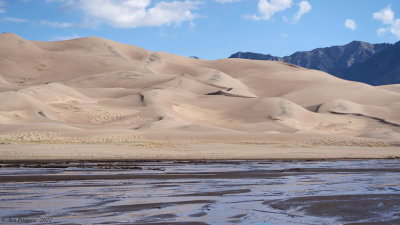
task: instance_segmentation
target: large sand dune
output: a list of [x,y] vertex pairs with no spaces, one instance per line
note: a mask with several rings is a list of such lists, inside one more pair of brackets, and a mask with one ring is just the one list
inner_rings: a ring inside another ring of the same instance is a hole
[[378,87],[342,80],[323,72],[306,69],[286,63],[267,61],[254,61],[242,59],[201,60],[164,53],[154,52],[96,37],[89,37],[65,41],[51,42],[27,41],[14,34],[0,34],[0,136],[5,139],[38,141],[61,140],[97,140],[123,142],[140,137],[171,139],[232,140],[268,140],[275,143],[290,142],[322,144],[361,144],[384,141],[394,143],[400,142],[400,88],[395,85]]

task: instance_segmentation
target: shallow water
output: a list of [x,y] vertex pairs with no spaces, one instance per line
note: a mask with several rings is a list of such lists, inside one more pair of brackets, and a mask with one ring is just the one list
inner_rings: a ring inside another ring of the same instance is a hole
[[365,160],[361,161],[266,161],[190,162],[167,162],[61,163],[43,164],[39,163],[23,164],[0,168],[0,212],[1,224],[183,224],[352,224],[365,224],[384,221],[388,224],[400,224],[400,160]]

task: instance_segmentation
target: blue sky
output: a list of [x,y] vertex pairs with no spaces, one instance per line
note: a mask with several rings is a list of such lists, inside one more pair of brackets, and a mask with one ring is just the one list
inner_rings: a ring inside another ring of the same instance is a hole
[[238,51],[249,51],[282,56],[289,55],[297,51],[310,50],[319,47],[345,44],[354,40],[359,40],[374,43],[394,43],[400,39],[400,1],[395,0],[205,0],[46,0],[0,0],[0,32],[13,32],[29,40],[50,41],[89,36],[98,36],[124,43],[131,44],[153,51],[163,51],[186,56],[197,56],[204,59],[213,59],[224,58]]

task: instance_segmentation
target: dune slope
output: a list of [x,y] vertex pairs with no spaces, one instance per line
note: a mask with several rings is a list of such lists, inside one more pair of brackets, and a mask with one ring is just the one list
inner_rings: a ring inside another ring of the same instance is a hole
[[123,142],[139,137],[244,140],[267,139],[284,140],[289,139],[348,140],[352,143],[362,143],[371,140],[400,141],[400,94],[395,87],[377,87],[355,82],[346,81],[316,70],[310,70],[282,62],[254,61],[242,59],[200,60],[159,52],[150,52],[141,48],[96,37],[89,37],[65,41],[51,42],[28,41],[14,34],[0,34],[0,138],[12,140],[58,140],[67,138],[80,141],[92,138],[97,140]]

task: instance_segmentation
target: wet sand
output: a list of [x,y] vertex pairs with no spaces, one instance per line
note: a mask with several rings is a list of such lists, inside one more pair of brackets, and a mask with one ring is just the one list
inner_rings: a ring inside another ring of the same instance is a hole
[[257,160],[280,159],[367,159],[400,158],[400,146],[376,147],[354,146],[289,146],[259,143],[255,142],[235,143],[193,143],[184,141],[184,142],[164,142],[155,147],[151,145],[145,146],[134,144],[35,144],[12,143],[0,145],[0,161],[67,161],[65,160],[76,161],[82,160],[91,161],[129,161],[183,160]]
[[[339,195],[321,196],[299,197],[281,201],[277,201],[273,203],[269,202],[264,203],[274,208],[284,211],[288,211],[292,208],[301,208],[307,214],[319,217],[338,217],[343,221],[368,221],[385,214],[387,215],[386,220],[382,221],[377,221],[381,224],[398,224],[400,221],[399,205],[400,201],[400,194],[362,194],[358,195]],[[364,222],[361,224],[368,224],[368,222]],[[348,224],[358,224],[356,223],[345,223]]]
[[[336,169],[314,168],[294,168],[286,170],[268,170],[246,171],[220,172],[209,172],[187,173],[175,173],[153,174],[113,174],[91,175],[50,175],[46,176],[40,175],[36,175],[0,176],[0,182],[32,182],[55,181],[67,181],[71,180],[75,181],[94,180],[112,180],[133,179],[138,180],[155,179],[170,180],[193,179],[239,179],[252,178],[259,179],[276,178],[293,175],[321,174],[328,173],[326,174],[335,173],[374,173],[372,172],[381,173],[400,173],[400,168],[386,169],[346,169],[340,168]],[[34,164],[36,168],[40,168],[40,164]],[[200,195],[203,193],[198,193],[195,195],[190,195],[193,196]],[[207,196],[213,196],[209,194],[214,192],[209,192]],[[8,167],[5,163],[3,166]],[[181,194],[176,196],[182,196]]]
[[301,161],[297,160],[263,161],[199,161],[195,162],[179,161],[143,162],[3,162],[0,171],[0,216],[5,225],[8,219],[16,218],[37,219],[33,224],[44,224],[37,221],[41,218],[51,218],[51,223],[70,224],[241,224],[398,224],[400,217],[400,160],[396,159],[387,160],[351,160]]

